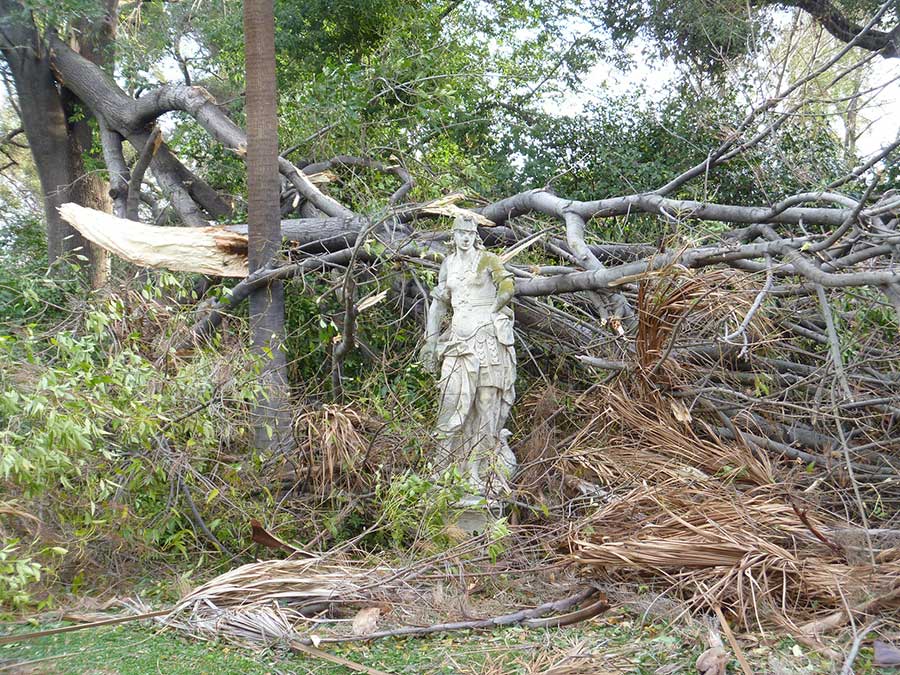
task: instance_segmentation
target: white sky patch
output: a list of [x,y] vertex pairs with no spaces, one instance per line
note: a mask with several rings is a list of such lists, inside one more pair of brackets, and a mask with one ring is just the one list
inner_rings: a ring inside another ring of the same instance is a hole
[[860,138],[858,142],[858,151],[866,157],[873,154],[883,147],[898,139],[900,135],[900,78],[900,65],[891,62],[883,61],[884,68],[879,68],[878,81],[886,83],[880,91],[874,94],[872,99],[863,111],[863,115],[870,120],[870,125]]

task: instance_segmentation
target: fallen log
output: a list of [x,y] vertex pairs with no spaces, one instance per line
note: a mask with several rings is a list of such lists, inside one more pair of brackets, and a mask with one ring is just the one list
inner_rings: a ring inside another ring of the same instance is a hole
[[[314,640],[310,638],[302,638],[297,642],[304,645],[311,645],[315,643],[334,643],[356,641],[367,641],[387,637],[413,636],[418,637],[436,633],[464,630],[472,630],[487,629],[512,625],[521,625],[537,628],[570,625],[598,616],[610,608],[608,600],[601,593],[598,600],[581,610],[567,611],[597,594],[596,588],[586,587],[573,595],[560,600],[545,603],[533,608],[491,618],[444,623],[427,626],[408,626],[361,635],[325,637]],[[565,614],[544,618],[551,613],[567,612]]]

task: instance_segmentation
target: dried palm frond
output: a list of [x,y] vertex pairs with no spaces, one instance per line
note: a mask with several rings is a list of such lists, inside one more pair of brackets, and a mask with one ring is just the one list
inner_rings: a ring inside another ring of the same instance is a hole
[[643,579],[654,576],[664,579],[674,590],[694,604],[709,606],[719,604],[728,608],[747,626],[768,608],[784,615],[824,609],[831,611],[847,600],[857,601],[871,592],[886,592],[900,581],[900,564],[890,563],[873,568],[869,565],[850,565],[813,535],[810,529],[825,530],[823,522],[801,522],[776,485],[740,493],[735,490],[710,490],[707,483],[688,488],[680,481],[649,488],[639,488],[600,508],[571,539],[572,557],[578,562],[610,573]]
[[407,575],[382,565],[345,564],[319,557],[311,558],[261,561],[242,566],[226,573],[201,586],[182,599],[165,620],[167,625],[210,639],[225,637],[238,641],[252,643],[290,642],[307,636],[308,632],[318,624],[317,615],[339,608],[396,601],[409,587],[405,580]]
[[713,438],[702,438],[689,426],[678,420],[670,401],[655,397],[636,398],[617,387],[606,387],[599,390],[596,396],[581,403],[581,411],[590,417],[562,454],[562,461],[572,472],[611,486],[626,484],[636,481],[667,481],[673,479],[691,482],[717,476],[725,481],[738,480],[762,486],[774,481],[769,459],[737,443],[725,443]]
[[293,426],[302,467],[298,472],[308,472],[317,491],[323,494],[336,486],[349,488],[359,483],[366,472],[362,471],[370,445],[363,433],[374,423],[348,406],[325,405],[302,413],[295,418]]
[[496,224],[477,212],[462,208],[455,203],[466,198],[463,193],[453,193],[432,201],[422,206],[421,212],[450,217],[457,217],[461,216],[474,221],[480,225],[490,227]]
[[573,526],[566,544],[570,559],[584,566],[586,574],[645,584],[654,582],[696,607],[722,606],[745,626],[763,619],[784,625],[786,617],[811,618],[840,609],[846,602],[861,603],[870,593],[883,594],[900,585],[900,562],[890,555],[882,556],[880,565],[854,564],[841,547],[824,537],[821,533],[848,528],[848,523],[816,511],[811,503],[800,513],[788,487],[778,482],[768,457],[740,443],[722,441],[711,434],[701,435],[702,425],[686,423],[663,394],[642,389],[629,394],[622,385],[596,388],[596,396],[579,400],[577,413],[584,417],[583,427],[561,451],[560,464],[563,470],[604,485],[612,496]]
[[[640,281],[636,302],[637,330],[635,341],[635,359],[643,376],[650,382],[671,381],[681,368],[678,362],[669,358],[680,334],[718,336],[722,327],[735,321],[740,325],[750,312],[757,291],[746,278],[722,271],[700,275],[679,266],[669,266]],[[760,312],[749,317],[744,333],[761,336],[771,328]]]
[[[458,630],[481,630],[516,624],[537,628],[572,624],[589,619],[609,609],[608,600],[591,585],[580,584],[575,593],[565,597],[492,617],[476,619],[467,616],[464,606],[454,609],[435,592],[434,575],[445,580],[446,574],[435,573],[449,560],[458,561],[460,555],[469,555],[487,543],[487,536],[472,538],[447,552],[402,568],[394,568],[375,562],[347,562],[323,557],[267,561],[245,565],[208,582],[185,597],[163,621],[167,625],[206,639],[226,639],[244,643],[287,646],[293,648],[303,645],[406,635],[422,635]],[[390,613],[394,626],[375,629],[375,618]],[[346,618],[351,608],[356,619]]]

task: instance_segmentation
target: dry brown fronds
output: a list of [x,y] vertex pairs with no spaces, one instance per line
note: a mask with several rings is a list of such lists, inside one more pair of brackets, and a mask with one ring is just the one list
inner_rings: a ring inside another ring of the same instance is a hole
[[[640,373],[651,384],[671,384],[680,379],[682,364],[670,356],[679,338],[683,335],[720,339],[724,328],[741,325],[749,313],[758,290],[751,279],[726,271],[700,273],[673,265],[640,280],[636,301],[637,331],[635,338],[635,359]],[[761,312],[756,312],[740,334],[746,345],[771,331],[771,326]]]
[[[571,542],[574,560],[612,574],[637,581],[653,577],[664,580],[674,592],[696,606],[724,606],[745,626],[773,618],[773,613],[787,616],[814,615],[824,609],[831,611],[848,600],[854,604],[871,593],[885,593],[900,583],[900,563],[887,563],[874,569],[869,565],[851,565],[815,537],[808,526],[802,523],[778,486],[761,487],[745,492],[701,482],[692,487],[678,481],[638,488],[603,507],[583,523]],[[817,530],[827,530],[825,522],[811,522]]]
[[[261,561],[229,571],[188,594],[162,621],[167,625],[205,639],[225,639],[240,643],[294,648],[311,644],[365,640],[388,636],[421,635],[458,630],[481,630],[516,624],[537,628],[572,624],[592,618],[610,607],[605,597],[592,586],[580,583],[567,596],[511,612],[493,596],[480,606],[483,614],[487,606],[500,607],[496,615],[488,613],[488,618],[473,618],[467,599],[481,578],[487,581],[487,572],[475,573],[475,583],[457,568],[461,561],[489,544],[488,535],[475,536],[447,551],[403,567],[391,567],[375,559],[348,560],[334,555],[281,560]],[[365,616],[378,614],[377,628],[373,621],[361,621]],[[446,589],[447,584],[459,588],[459,597]],[[559,595],[559,583],[554,583],[552,593]],[[451,562],[455,570],[446,569]]]
[[758,485],[770,484],[773,480],[772,469],[767,457],[738,444],[726,444],[716,439],[700,437],[692,427],[678,420],[670,400],[655,396],[637,398],[618,387],[603,387],[593,397],[583,401],[579,409],[588,419],[582,430],[562,452],[562,462],[571,472],[610,486],[617,486],[636,481],[675,481],[692,482],[717,476],[725,481],[737,480]]
[[871,594],[883,595],[900,586],[900,562],[888,552],[879,565],[853,564],[854,556],[821,533],[847,530],[849,524],[806,505],[801,513],[794,507],[800,497],[778,480],[768,456],[739,443],[722,441],[711,433],[702,435],[702,421],[695,419],[688,423],[666,395],[641,387],[630,393],[621,385],[594,388],[594,396],[580,398],[573,414],[584,422],[560,453],[559,469],[605,487],[610,491],[603,502],[573,526],[568,542],[570,559],[584,566],[590,576],[648,585],[669,592],[696,609],[721,606],[737,623],[745,627],[761,623],[791,625],[864,602]]
[[166,619],[166,624],[206,639],[228,638],[240,642],[263,644],[278,642],[287,644],[304,636],[317,625],[319,617],[340,607],[386,603],[397,598],[404,583],[403,577],[390,568],[378,565],[345,564],[319,557],[262,561],[242,566],[224,574],[201,586],[182,599]]
[[519,405],[520,414],[530,421],[526,437],[519,442],[516,448],[516,453],[520,468],[515,477],[515,485],[520,490],[535,494],[541,493],[545,487],[554,488],[558,487],[550,476],[553,472],[558,450],[556,446],[556,426],[553,422],[553,417],[558,413],[562,399],[560,393],[552,385],[537,391],[533,391],[525,395]]
[[319,408],[303,412],[295,418],[293,426],[298,449],[298,474],[307,474],[314,490],[323,496],[337,486],[347,489],[359,486],[365,479],[363,468],[368,458],[371,444],[363,434],[377,423],[348,406],[325,405]]
[[657,370],[671,368],[673,364],[662,363],[667,357],[673,341],[689,316],[699,313],[717,315],[726,302],[733,303],[733,297],[726,297],[725,278],[722,273],[698,275],[678,266],[672,266],[648,279],[641,280],[638,290],[636,310],[638,322],[635,349],[636,360],[642,370],[652,381]]

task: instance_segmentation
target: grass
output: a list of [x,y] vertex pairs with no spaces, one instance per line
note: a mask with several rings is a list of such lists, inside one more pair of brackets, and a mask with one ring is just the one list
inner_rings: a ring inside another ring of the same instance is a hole
[[[706,646],[701,637],[706,631],[658,621],[642,622],[640,615],[618,610],[589,623],[562,629],[530,629],[515,627],[474,634],[456,633],[420,638],[388,639],[368,643],[327,646],[329,652],[391,674],[454,675],[537,675],[575,652],[594,655],[575,661],[592,665],[584,673],[653,675],[659,672],[694,674],[694,663]],[[259,652],[230,645],[194,641],[145,623],[83,630],[0,647],[0,674],[26,675],[275,675],[302,673],[341,675],[352,672],[347,668],[302,655],[286,653],[275,648]],[[809,675],[832,672],[832,666],[789,640],[775,638],[765,641],[750,636],[741,643],[756,672],[773,672],[774,662],[786,673]],[[864,649],[857,663],[856,675],[874,671],[867,667],[872,652]],[[29,632],[62,624],[18,625],[10,632]],[[740,673],[734,661],[727,672]]]

